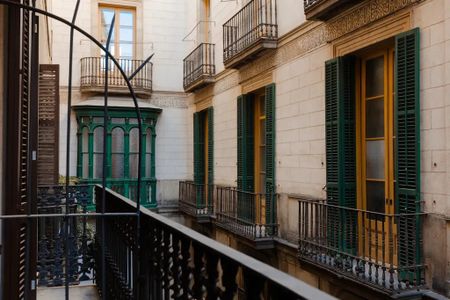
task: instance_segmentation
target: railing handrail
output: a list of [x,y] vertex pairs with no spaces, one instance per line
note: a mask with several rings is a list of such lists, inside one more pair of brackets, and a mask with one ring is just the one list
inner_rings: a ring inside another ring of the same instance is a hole
[[235,191],[238,193],[239,193],[256,196],[265,196],[269,194],[275,196],[279,194],[275,193],[263,193],[247,191],[241,190],[236,187],[232,186],[216,186],[217,189],[222,190],[230,190]]
[[202,47],[205,45],[214,46],[216,45],[213,43],[200,43],[198,46],[187,55],[186,56],[183,60],[183,62],[187,61],[191,55],[192,55]]
[[[335,298],[313,287],[306,283],[257,260],[240,252],[222,244],[199,233],[183,225],[169,219],[163,216],[153,212],[141,206],[141,218],[147,217],[176,232],[181,236],[185,236],[194,241],[194,243],[198,244],[212,252],[236,262],[243,267],[256,273],[266,278],[270,281],[296,294],[300,297],[307,299],[335,299]],[[113,195],[134,209],[136,205],[134,202],[119,194],[111,190],[106,188],[107,192]]]
[[417,216],[428,215],[428,213],[426,212],[400,213],[384,213],[367,210],[368,209],[354,208],[350,207],[331,204],[327,203],[328,199],[313,199],[311,200],[301,199],[296,200],[299,202],[325,206],[342,210],[346,210],[355,212],[359,212],[376,216],[393,217],[398,217]]
[[253,4],[254,1],[255,3],[255,0],[251,0],[238,11],[222,25],[225,27],[234,27],[236,26],[232,26],[226,25],[229,23],[243,11],[249,6]]

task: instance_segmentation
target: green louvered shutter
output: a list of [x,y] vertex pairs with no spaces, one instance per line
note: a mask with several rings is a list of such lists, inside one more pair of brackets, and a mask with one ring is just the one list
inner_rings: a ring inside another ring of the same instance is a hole
[[265,122],[266,134],[265,138],[266,152],[266,180],[265,184],[266,198],[266,222],[269,224],[273,224],[277,221],[275,220],[276,212],[276,200],[274,195],[276,191],[275,178],[275,99],[276,95],[275,90],[275,84],[266,85],[265,96],[265,110],[266,118]]
[[[355,118],[355,57],[340,57],[326,62],[325,67],[325,98],[326,102],[325,109],[326,132],[327,192],[327,202],[332,205],[356,208],[356,141]],[[356,216],[348,214],[344,210],[328,207],[328,240],[331,246],[353,254],[356,250],[356,241],[357,223]]]
[[214,111],[213,107],[209,107],[207,111],[208,125],[208,183],[209,187],[208,189],[209,195],[208,199],[212,199],[213,192],[214,176]]
[[243,190],[246,185],[244,181],[244,152],[245,154],[244,147],[244,114],[245,110],[244,106],[244,95],[240,95],[237,99],[237,186],[239,190]]
[[200,186],[204,183],[204,148],[203,125],[201,121],[201,113],[197,112],[198,113],[194,113],[194,157],[194,182],[197,186],[197,194],[196,198],[197,205],[203,204],[203,195],[202,190]]
[[[420,88],[420,70],[419,51],[420,47],[419,28],[395,36],[395,119],[396,149],[395,157],[396,167],[396,181],[395,185],[396,203],[396,209],[398,213],[417,213],[421,211],[420,198]],[[400,268],[420,264],[422,259],[422,239],[420,218],[412,217],[401,217],[398,223],[398,260]],[[402,270],[399,275],[401,279],[420,282],[423,275],[418,269]]]
[[[238,190],[249,192],[254,192],[254,138],[253,97],[250,93],[249,95],[242,95],[238,97],[237,106],[237,125],[238,147],[238,164],[237,168],[238,172]],[[254,206],[249,202],[253,199],[250,195],[244,194],[239,194],[237,201],[238,210],[237,208],[238,217],[251,222],[253,221],[254,213],[250,209]]]

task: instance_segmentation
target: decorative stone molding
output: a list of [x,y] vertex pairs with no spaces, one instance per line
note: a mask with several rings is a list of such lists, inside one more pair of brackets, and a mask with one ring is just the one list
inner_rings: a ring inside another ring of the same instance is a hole
[[187,108],[188,106],[188,97],[187,95],[183,93],[171,92],[154,92],[151,97],[149,103],[152,104],[161,108]]

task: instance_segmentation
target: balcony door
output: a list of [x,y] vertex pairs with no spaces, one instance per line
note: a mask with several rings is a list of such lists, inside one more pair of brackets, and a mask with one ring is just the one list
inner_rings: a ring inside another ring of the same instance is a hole
[[265,142],[266,138],[265,121],[266,123],[265,104],[265,93],[263,89],[261,92],[255,94],[254,117],[254,126],[255,130],[254,135],[255,144],[254,142],[255,172],[254,182],[256,197],[256,217],[262,225],[266,223],[265,216],[266,200],[265,202],[266,184],[266,169],[265,165],[266,157],[266,147]]
[[[114,15],[115,17],[115,21],[114,23],[110,46],[110,50],[113,56],[118,59],[122,67],[127,73],[131,73],[138,67],[137,62],[133,61],[135,57],[136,24],[135,15],[135,9],[125,7],[105,6],[101,5],[99,9],[100,22],[100,40],[105,47],[112,21]],[[105,56],[103,52],[101,56]],[[101,64],[104,64],[103,59]]]
[[394,144],[395,139],[394,130],[394,81],[393,77],[394,61],[394,53],[393,48],[384,48],[384,49],[369,53],[361,58],[361,79],[359,117],[359,127],[360,137],[359,141],[360,157],[360,170],[359,183],[360,193],[359,206],[364,212],[359,219],[362,237],[360,244],[360,253],[374,260],[389,261],[395,264],[397,251],[388,247],[390,238],[395,241],[397,232],[393,217],[385,216],[395,213],[394,185],[395,181],[394,174]]

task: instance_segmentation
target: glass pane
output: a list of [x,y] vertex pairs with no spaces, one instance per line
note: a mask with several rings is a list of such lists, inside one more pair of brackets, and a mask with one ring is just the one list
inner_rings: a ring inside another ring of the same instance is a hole
[[145,173],[145,177],[151,177],[151,154],[146,154],[145,157],[145,168],[146,166]]
[[108,34],[109,29],[111,25],[112,19],[114,15],[114,10],[112,9],[101,8],[101,24],[102,28],[103,28],[101,37],[102,41],[106,41]]
[[82,143],[81,147],[82,147],[81,151],[83,152],[87,152],[88,151],[89,137],[89,131],[87,127],[84,127],[82,131]]
[[384,100],[370,100],[366,101],[366,138],[380,137],[384,137]]
[[385,161],[385,145],[384,140],[377,140],[375,141],[366,141],[366,174],[367,178],[376,179],[384,179]]
[[132,178],[137,178],[138,172],[138,154],[130,154],[129,157],[129,177]]
[[88,178],[89,176],[89,156],[86,152],[86,154],[83,154],[82,159],[82,177],[84,178]]
[[122,154],[112,154],[112,178],[123,178],[124,176],[124,155]]
[[117,127],[113,129],[112,134],[112,153],[123,153],[124,151],[124,131],[120,128]]
[[139,150],[139,144],[138,146],[139,140],[139,132],[138,128],[135,128],[131,129],[129,134],[130,144],[130,152],[138,152]]
[[120,27],[119,34],[120,32],[120,43],[125,43],[129,42],[129,43],[133,42],[133,30],[132,28],[124,27]]
[[129,118],[129,124],[138,124],[138,122],[137,118]]
[[265,115],[265,95],[263,95],[262,97],[261,95],[260,102],[260,115],[263,116]]
[[120,11],[120,25],[123,26],[133,26],[133,13],[131,12],[122,11],[121,13]]
[[366,97],[370,97],[379,96],[384,94],[384,55],[376,58],[366,61]]
[[266,193],[265,178],[265,174],[263,173],[261,174],[260,175],[260,193],[264,194]]
[[93,132],[94,138],[94,152],[103,152],[103,142],[104,138],[103,133],[103,127],[99,126],[94,129],[94,134]]
[[371,211],[383,213],[385,212],[385,186],[384,182],[375,182],[367,181],[366,184],[366,188],[367,210]]
[[[133,45],[131,44],[120,44],[120,58],[127,59],[132,59],[133,55]],[[130,71],[133,69],[132,66],[126,63],[125,62],[122,66],[126,71]]]
[[152,133],[150,128],[149,127],[146,131],[146,153],[151,153],[152,151],[151,147],[152,145]]
[[111,118],[111,123],[114,124],[125,124],[125,118]]
[[93,167],[94,171],[94,178],[102,178],[103,170],[103,155],[101,154],[94,154],[93,157],[93,163],[94,163]]
[[104,118],[102,117],[94,117],[93,120],[94,124],[95,123],[103,124],[104,122]]

